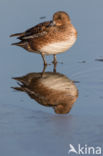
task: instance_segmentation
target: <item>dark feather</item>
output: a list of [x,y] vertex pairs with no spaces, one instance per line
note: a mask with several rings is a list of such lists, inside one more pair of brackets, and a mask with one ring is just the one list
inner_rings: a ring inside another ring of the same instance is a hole
[[50,21],[46,21],[48,22],[44,22],[37,25],[29,29],[22,33],[19,33],[13,34],[9,37],[18,36],[18,39],[23,40],[25,40],[37,37],[44,36],[46,33],[47,35],[48,29],[51,25],[52,27],[52,23],[54,22]]
[[11,34],[10,37],[19,36],[19,37],[24,35],[24,31],[23,33],[19,33]]
[[23,41],[19,42],[10,44],[12,45],[21,46],[21,47],[24,46],[25,42],[21,42]]

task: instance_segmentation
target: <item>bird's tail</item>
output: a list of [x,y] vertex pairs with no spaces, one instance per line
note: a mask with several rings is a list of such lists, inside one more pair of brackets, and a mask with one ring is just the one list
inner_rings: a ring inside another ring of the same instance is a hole
[[19,41],[21,42],[12,43],[11,45],[15,46],[19,46],[25,49],[27,48],[27,42],[23,41]]
[[28,41],[26,41],[22,40],[22,41],[14,43],[13,43],[10,45],[22,47],[23,48],[28,51],[32,52],[34,50],[31,49],[29,44]]
[[24,79],[21,77],[12,77],[12,79],[16,80],[22,83],[24,83]]
[[25,77],[13,77],[12,79],[19,81],[16,83],[20,86],[18,87],[10,87],[12,88],[19,91],[25,91],[26,84],[27,85],[28,85],[26,81],[25,82]]
[[10,87],[15,90],[24,92],[24,91],[23,87]]
[[16,34],[11,34],[10,37],[19,36],[20,37],[24,35],[24,33],[14,33]]

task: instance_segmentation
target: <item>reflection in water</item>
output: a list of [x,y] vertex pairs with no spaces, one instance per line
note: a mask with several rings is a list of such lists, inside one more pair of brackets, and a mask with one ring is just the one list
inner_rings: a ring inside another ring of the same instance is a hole
[[68,113],[71,109],[73,104],[76,100],[78,96],[78,91],[75,85],[72,81],[62,74],[53,72],[47,72],[43,73],[30,73],[24,76],[20,77],[12,78],[20,82],[19,85],[19,87],[12,87],[15,89],[19,91],[22,91],[27,93],[31,98],[35,100],[42,105],[47,106],[49,106],[53,108],[56,113],[63,114]]

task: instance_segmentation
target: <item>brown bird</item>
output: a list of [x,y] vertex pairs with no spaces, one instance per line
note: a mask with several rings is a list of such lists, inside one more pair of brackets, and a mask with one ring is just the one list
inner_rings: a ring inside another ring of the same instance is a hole
[[11,44],[14,45],[19,46],[29,51],[30,52],[41,54],[42,57],[45,65],[47,64],[45,59],[45,55],[53,55],[54,57],[53,63],[57,63],[56,58],[56,54],[58,54],[68,50],[75,42],[77,38],[77,32],[73,25],[72,26],[71,21],[69,16],[66,12],[60,11],[58,12],[57,12],[53,15],[53,19],[50,21],[44,22],[37,25],[29,29],[24,32],[20,33],[13,34],[9,37],[17,36],[17,39],[21,40],[20,42]]
[[45,72],[42,77],[42,73],[30,73],[26,75],[21,77],[18,77],[12,78],[18,81],[19,83],[18,82],[19,87],[11,87],[14,88],[16,90],[26,92],[31,98],[35,100],[40,104],[44,106],[52,107],[54,109],[55,113],[60,114],[64,114],[68,113],[71,109],[74,103],[77,99],[78,95],[78,90],[73,81],[68,78],[64,75],[59,73],[49,72]]

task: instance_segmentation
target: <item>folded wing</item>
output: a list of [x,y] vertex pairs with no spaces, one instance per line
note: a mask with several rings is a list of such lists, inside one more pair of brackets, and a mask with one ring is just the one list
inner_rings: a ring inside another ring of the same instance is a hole
[[51,25],[52,27],[52,21],[46,21],[48,22],[41,23],[37,25],[36,26],[29,29],[24,32],[20,33],[18,33],[10,35],[10,37],[18,36],[17,37],[18,39],[23,40],[31,39],[37,37],[43,36],[47,34],[48,32],[48,27],[49,29]]

